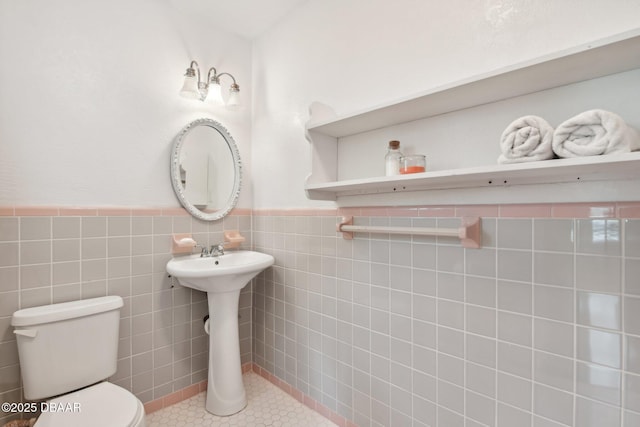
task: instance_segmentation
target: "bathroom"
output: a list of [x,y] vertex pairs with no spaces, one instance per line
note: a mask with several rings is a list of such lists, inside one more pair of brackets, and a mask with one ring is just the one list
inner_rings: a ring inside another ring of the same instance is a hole
[[[198,241],[218,242],[226,230],[238,230],[246,237],[243,247],[275,255],[275,264],[242,291],[239,304],[240,353],[243,366],[280,387],[340,426],[536,426],[640,427],[640,288],[635,277],[640,268],[640,198],[637,175],[611,184],[592,182],[359,195],[338,201],[310,199],[304,192],[315,158],[305,132],[311,104],[328,106],[338,115],[352,114],[589,43],[640,29],[640,0],[574,0],[534,2],[523,0],[382,1],[378,0],[279,1],[280,16],[249,2],[154,0],[97,2],[0,0],[0,373],[0,402],[23,402],[18,355],[10,316],[21,308],[117,294],[125,300],[120,325],[117,373],[109,380],[130,391],[144,403],[149,417],[199,390],[207,376],[206,295],[180,286],[167,276],[172,234],[189,233]],[[640,130],[638,69],[611,77],[636,82],[628,85],[593,81],[468,108],[401,128],[393,126],[351,137],[354,143],[340,147],[340,157],[357,159],[340,169],[346,179],[383,174],[387,141],[399,138],[402,148],[426,154],[428,170],[475,166],[471,160],[483,156],[495,165],[501,131],[516,117],[536,113],[555,125],[589,108],[609,108]],[[201,117],[217,120],[233,135],[242,159],[242,187],[235,208],[221,220],[200,221],[183,210],[173,191],[168,167],[173,140],[186,124]],[[482,219],[482,248],[468,250],[450,238],[359,235],[347,241],[335,229],[342,215],[353,215],[360,224],[457,227],[460,217],[476,216]],[[178,97],[186,67],[194,59],[205,74],[210,66],[233,75],[240,87],[241,107],[231,110]],[[464,135],[489,141],[482,150],[470,146]],[[444,141],[451,131],[451,144],[430,145],[426,139]],[[1,413],[0,426],[16,418],[15,414]],[[332,114],[317,106],[316,114]]]

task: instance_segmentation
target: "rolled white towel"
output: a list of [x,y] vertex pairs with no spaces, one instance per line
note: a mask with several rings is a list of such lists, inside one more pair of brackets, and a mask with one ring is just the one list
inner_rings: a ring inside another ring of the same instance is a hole
[[614,113],[603,110],[596,109],[583,112],[569,119],[557,127],[555,131],[552,144],[553,150],[558,156],[563,158],[589,156],[635,151],[640,149],[640,136],[636,130],[626,124],[622,118]]
[[537,116],[529,115],[517,119],[510,124],[502,134],[500,144],[502,153],[498,159],[498,163],[515,163],[537,161],[553,158],[553,153],[551,144],[554,130],[548,122],[542,118]]

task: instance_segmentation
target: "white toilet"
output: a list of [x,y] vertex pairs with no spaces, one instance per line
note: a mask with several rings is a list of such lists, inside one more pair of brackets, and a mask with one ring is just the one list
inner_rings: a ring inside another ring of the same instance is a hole
[[35,425],[39,427],[145,427],[145,416],[143,404],[131,392],[104,380],[116,372],[120,309],[123,305],[123,298],[116,296],[103,297],[23,309],[14,313],[11,323],[15,328],[25,399],[35,401],[51,399],[33,404],[43,411]]

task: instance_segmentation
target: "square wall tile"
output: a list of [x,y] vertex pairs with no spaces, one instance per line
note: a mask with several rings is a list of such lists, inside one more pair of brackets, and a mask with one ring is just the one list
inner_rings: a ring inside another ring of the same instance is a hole
[[494,424],[495,418],[495,400],[483,395],[475,393],[471,391],[467,391],[465,394],[465,415],[470,418],[477,421],[479,426],[491,425]]
[[498,370],[527,379],[531,379],[532,375],[532,360],[533,354],[531,349],[506,343],[498,342],[497,352]]
[[57,240],[52,240],[52,261],[55,262],[72,261],[76,261],[80,259],[80,239],[61,239]]
[[531,427],[531,414],[526,412],[504,404],[499,403],[497,409],[497,427],[510,427],[514,426],[523,427]]
[[437,267],[439,271],[455,273],[464,273],[464,249],[459,246],[449,246],[439,245],[437,248]]
[[612,406],[579,397],[576,400],[576,425],[581,426],[588,427],[617,426],[621,425],[621,411],[619,407]]
[[583,325],[617,330],[621,330],[621,318],[622,302],[620,296],[605,294],[601,294],[586,292],[577,292],[576,297],[576,304],[577,322]]
[[564,390],[568,392],[573,392],[574,384],[574,359],[567,358],[550,354],[544,352],[534,351],[534,377],[535,381],[549,386]]
[[574,294],[573,290],[539,285],[534,285],[534,315],[537,316],[560,321],[572,322],[574,317]]
[[621,270],[622,265],[620,257],[612,257],[585,255],[576,255],[576,289],[599,292],[616,293],[621,293]]
[[593,364],[578,362],[576,372],[576,394],[614,405],[620,405],[621,399],[621,371]]
[[570,219],[534,219],[534,249],[537,251],[573,252],[575,239],[574,226],[574,221]]
[[0,267],[18,266],[20,259],[20,244],[17,242],[0,243]]
[[81,217],[52,217],[52,239],[77,239],[81,237]]
[[534,348],[555,354],[573,358],[574,356],[574,324],[566,323],[540,318],[534,318]]
[[523,282],[531,282],[532,278],[532,255],[530,251],[502,250],[498,250],[497,256],[498,264],[497,270],[498,278],[504,280],[509,280]]
[[106,237],[107,233],[107,217],[82,217],[81,228],[81,234],[83,238],[89,238]]
[[499,311],[498,314],[497,331],[499,340],[530,347],[532,346],[532,338],[533,324],[531,316],[514,313]]
[[496,384],[496,370],[488,367],[467,362],[465,365],[466,367],[466,386],[475,392],[491,398],[495,398]]
[[496,364],[497,344],[495,339],[488,338],[469,334],[465,334],[466,356],[466,360],[489,367],[495,368]]
[[493,338],[496,336],[496,309],[466,305],[466,331],[469,332]]
[[577,221],[577,242],[576,249],[578,253],[603,255],[610,256],[619,256],[621,253],[622,242],[621,241],[621,229],[619,220],[607,219],[581,219]]
[[635,375],[631,374],[625,374],[624,381],[624,394],[625,398],[623,403],[623,407],[636,412],[640,412],[640,376]]
[[530,380],[504,373],[505,372],[497,372],[497,397],[499,401],[526,411],[531,411],[531,407],[533,388],[533,384]]
[[498,309],[523,314],[532,314],[533,291],[533,287],[529,284],[507,281],[498,281],[497,286],[497,299]]
[[624,251],[626,256],[631,257],[640,257],[640,220],[634,219],[626,219],[624,222]]
[[480,249],[466,250],[465,271],[468,274],[489,277],[495,277],[496,273],[496,251],[492,248],[482,248]]
[[464,302],[464,275],[459,274],[446,273],[442,272],[437,274],[437,292],[438,298],[442,298],[462,302]]
[[19,218],[9,217],[0,217],[0,242],[17,241],[20,239],[20,223]]
[[538,384],[534,384],[534,413],[567,425],[573,425],[573,395],[568,393]]
[[52,248],[51,240],[45,240],[43,241],[23,241],[20,245],[20,263],[24,265],[30,264],[51,263],[51,246]]
[[499,219],[497,222],[497,235],[498,233],[497,245],[499,248],[518,249],[532,249],[532,219]]
[[554,285],[573,288],[574,284],[574,258],[573,254],[565,254],[542,252],[534,252],[534,282],[540,284]]
[[640,298],[632,297],[624,297],[624,332],[636,335],[640,335]]
[[19,268],[14,266],[15,267],[0,267],[0,293],[4,292],[15,291],[19,290]]
[[457,329],[464,330],[464,317],[465,315],[464,304],[458,302],[445,300],[438,300],[437,310],[438,316],[438,324]]
[[465,283],[465,303],[489,307],[496,307],[497,289],[496,279],[471,276],[467,276]]
[[51,229],[52,229],[50,217],[23,217],[20,221],[20,238],[22,241],[31,240],[46,240],[52,238]]
[[581,360],[619,369],[621,366],[621,353],[622,343],[620,334],[593,329],[578,327],[576,331],[577,358]]
[[624,364],[625,371],[626,370],[640,375],[640,337],[625,335],[626,343],[625,349],[626,349]]
[[640,259],[636,259],[626,258],[624,261],[624,292],[627,294],[640,295]]

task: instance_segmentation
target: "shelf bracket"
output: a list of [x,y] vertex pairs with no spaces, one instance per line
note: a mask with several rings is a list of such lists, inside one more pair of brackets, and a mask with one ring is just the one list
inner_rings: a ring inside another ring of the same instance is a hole
[[461,220],[461,226],[457,228],[440,228],[418,227],[396,227],[374,226],[359,226],[353,225],[353,216],[344,216],[336,227],[336,231],[342,233],[345,240],[352,240],[355,232],[379,233],[390,234],[415,235],[453,237],[460,239],[463,247],[477,249],[481,247],[481,218],[477,217],[463,217]]

